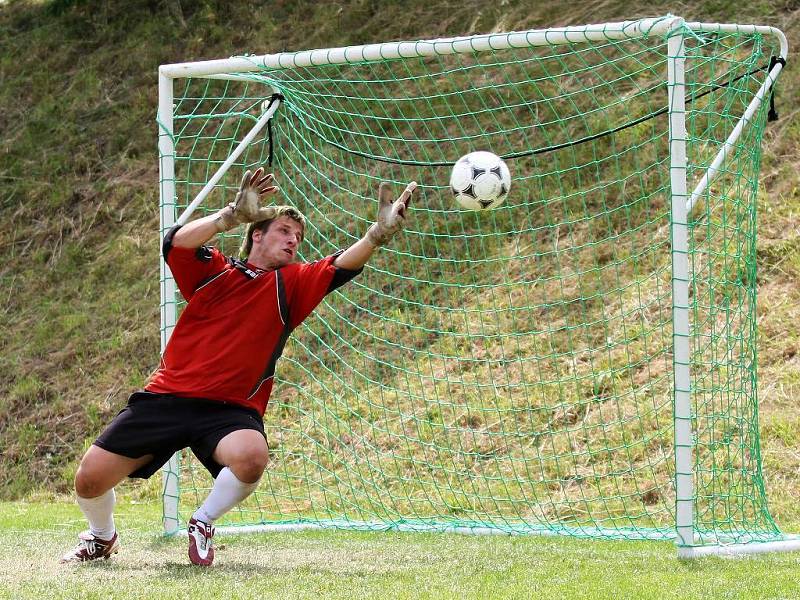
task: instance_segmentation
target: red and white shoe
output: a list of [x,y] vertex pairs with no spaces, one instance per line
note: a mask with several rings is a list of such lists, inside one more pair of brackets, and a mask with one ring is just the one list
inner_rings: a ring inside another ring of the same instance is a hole
[[214,559],[213,539],[215,528],[211,525],[201,521],[191,518],[188,524],[189,547],[188,552],[190,561],[194,564],[200,566],[211,566]]
[[116,531],[110,540],[101,540],[87,531],[78,535],[80,541],[74,549],[67,553],[60,559],[60,563],[77,563],[101,559],[108,559],[112,554],[116,554],[119,550],[120,544]]

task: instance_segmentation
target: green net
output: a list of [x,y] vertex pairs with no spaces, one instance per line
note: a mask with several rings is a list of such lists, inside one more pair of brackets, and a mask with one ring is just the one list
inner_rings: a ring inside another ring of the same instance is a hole
[[[291,337],[277,368],[275,387],[265,420],[272,460],[257,492],[217,525],[297,524],[370,529],[452,529],[636,539],[675,539],[676,500],[673,401],[673,353],[669,138],[666,36],[608,40],[307,67],[263,68],[250,73],[175,80],[173,140],[174,172],[176,214],[186,207],[253,126],[274,91],[284,97],[272,121],[245,150],[198,213],[207,214],[231,200],[243,169],[271,162],[281,187],[279,202],[296,205],[309,220],[301,258],[310,262],[346,247],[362,236],[376,214],[376,188],[380,181],[421,183],[406,231],[373,257],[362,275],[330,295]],[[692,411],[696,530],[714,542],[771,540],[781,536],[768,513],[760,466],[756,395],[755,212],[761,141],[767,114],[762,104],[692,212],[689,227]],[[759,33],[685,32],[688,189],[700,180],[764,80],[775,42]],[[480,213],[460,209],[448,188],[450,167],[461,155],[484,149],[505,157],[513,175],[512,191],[501,208]],[[188,453],[166,476],[179,479],[178,520],[182,525],[210,490],[211,478]],[[225,253],[236,253],[240,231],[216,240]]]

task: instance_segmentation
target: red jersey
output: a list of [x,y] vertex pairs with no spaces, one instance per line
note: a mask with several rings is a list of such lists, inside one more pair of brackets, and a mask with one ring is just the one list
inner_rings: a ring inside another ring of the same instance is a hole
[[145,387],[147,391],[170,394],[175,396],[212,399],[241,405],[264,413],[271,393],[276,363],[292,330],[306,318],[328,293],[351,279],[360,272],[336,268],[333,264],[337,254],[312,263],[293,263],[276,270],[265,271],[245,262],[226,257],[215,248],[202,247],[195,249],[172,247],[171,242],[177,226],[164,239],[164,255],[181,293],[187,301],[163,354],[160,365]]

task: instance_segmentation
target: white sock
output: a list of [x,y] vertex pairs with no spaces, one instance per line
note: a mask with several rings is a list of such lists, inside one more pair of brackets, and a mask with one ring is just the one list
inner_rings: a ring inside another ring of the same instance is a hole
[[251,483],[245,483],[239,480],[228,467],[224,467],[220,472],[209,495],[199,509],[193,514],[193,518],[211,524],[251,494],[258,487],[258,481]]
[[99,496],[94,498],[84,498],[77,495],[77,502],[84,515],[88,520],[91,534],[103,540],[110,540],[113,536],[115,532],[115,527],[113,517],[113,511],[115,503],[115,493],[113,488]]

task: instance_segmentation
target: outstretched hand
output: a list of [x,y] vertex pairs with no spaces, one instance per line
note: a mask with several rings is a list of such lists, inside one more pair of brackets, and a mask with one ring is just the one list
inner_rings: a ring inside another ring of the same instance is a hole
[[379,207],[376,221],[367,232],[367,239],[376,247],[384,246],[404,227],[408,209],[413,193],[417,187],[417,182],[410,182],[405,189],[395,201],[389,182],[382,182],[379,187]]
[[270,173],[265,174],[262,166],[254,171],[247,170],[244,174],[238,192],[233,202],[220,211],[217,220],[217,228],[220,232],[229,230],[242,223],[258,222],[275,217],[275,209],[271,207],[263,207],[259,205],[263,197],[277,193],[278,187],[274,185],[274,175]]

